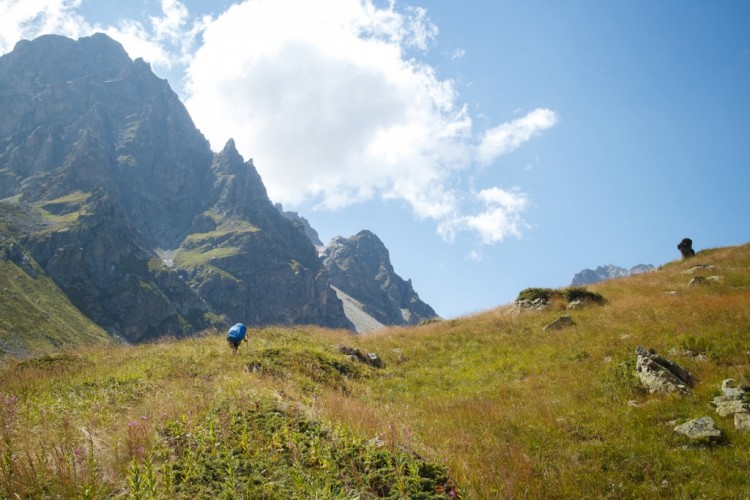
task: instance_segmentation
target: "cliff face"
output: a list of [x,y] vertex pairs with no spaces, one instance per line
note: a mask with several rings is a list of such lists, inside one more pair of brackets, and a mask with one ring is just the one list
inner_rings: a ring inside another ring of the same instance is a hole
[[74,191],[90,192],[102,187],[152,246],[172,246],[185,235],[195,212],[204,206],[203,189],[209,179],[212,154],[205,139],[195,127],[184,107],[166,82],[156,77],[142,60],[131,61],[120,45],[103,34],[75,41],[57,36],[44,36],[30,42],[19,42],[14,51],[0,59],[0,104],[3,114],[0,120],[2,186],[0,196],[5,197],[20,193],[24,202],[55,199]]
[[364,230],[349,238],[337,237],[332,240],[326,250],[324,261],[332,285],[361,306],[362,311],[383,325],[413,325],[427,319],[436,318],[437,314],[430,306],[422,301],[414,290],[410,280],[406,281],[396,274],[390,261],[389,252],[380,239],[371,232]]
[[36,220],[19,222],[24,228],[21,242],[81,311],[105,328],[134,342],[165,334],[188,334],[215,322],[279,323],[286,324],[312,323],[335,327],[350,327],[341,304],[329,286],[326,273],[309,241],[273,207],[255,167],[241,158],[230,140],[222,152],[215,155],[166,81],[157,78],[143,60],[131,61],[120,44],[101,34],[74,41],[60,36],[46,36],[18,43],[14,51],[0,58],[0,197],[10,203],[30,208]]

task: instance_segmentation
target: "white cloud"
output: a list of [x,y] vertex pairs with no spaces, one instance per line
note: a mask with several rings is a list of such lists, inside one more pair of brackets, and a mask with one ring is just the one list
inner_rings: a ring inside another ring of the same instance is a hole
[[484,258],[481,252],[477,249],[472,249],[466,256],[466,260],[472,262],[481,262],[485,259]]
[[[52,32],[76,38],[101,30],[122,43],[132,58],[144,57],[157,72],[187,69],[185,82],[172,79],[173,86],[185,85],[187,106],[195,122],[217,150],[231,137],[246,158],[253,157],[271,198],[289,207],[312,206],[334,210],[373,198],[405,201],[417,219],[434,221],[441,236],[449,241],[464,231],[477,234],[484,243],[492,244],[522,233],[526,194],[490,186],[478,192],[467,188],[465,178],[558,122],[557,113],[544,107],[482,133],[477,131],[466,105],[461,103],[453,80],[439,78],[435,69],[419,60],[420,51],[427,51],[439,33],[425,9],[396,4],[393,0],[385,7],[377,7],[372,0],[247,0],[234,4],[215,19],[193,17],[179,0],[160,0],[161,15],[140,19],[122,19],[114,26],[93,25],[81,15],[81,0],[6,0],[0,3],[0,53],[8,52],[18,40]],[[452,53],[455,59],[464,55],[460,49]]]
[[527,195],[518,189],[507,190],[497,187],[491,187],[469,195],[467,202],[463,205],[470,208],[471,214],[454,213],[452,216],[443,218],[438,224],[438,232],[446,240],[453,240],[459,232],[468,230],[478,233],[483,244],[493,244],[501,242],[506,238],[510,236],[520,237],[523,229],[528,227],[523,218],[523,214],[529,203]]
[[185,66],[189,63],[196,48],[198,40],[206,26],[210,21],[210,17],[191,18],[188,10],[179,0],[160,0],[161,16],[148,16],[148,22],[144,24],[141,20],[125,19],[121,20],[117,25],[108,27],[96,26],[94,30],[103,31],[113,38],[122,43],[132,58],[141,57],[154,66],[155,70],[169,70],[176,66]]
[[197,19],[190,18],[187,8],[177,0],[160,0],[161,16],[148,16],[148,23],[133,19],[122,19],[114,27],[88,22],[81,13],[83,0],[5,0],[0,5],[0,54],[10,51],[18,40],[25,39],[32,39],[43,34],[56,34],[75,38],[90,35],[96,32],[104,32],[122,44],[132,58],[142,57],[156,68],[168,70],[176,65],[186,64],[195,48],[199,36],[209,19],[204,17]]
[[486,165],[492,163],[497,157],[511,152],[540,132],[553,126],[558,122],[559,118],[556,112],[545,108],[539,108],[521,118],[505,123],[486,131],[478,148],[478,160]]
[[9,52],[19,40],[34,38],[40,34],[53,33],[64,35],[76,38],[88,32],[89,26],[83,18],[75,12],[80,5],[82,0],[5,0],[0,3],[0,54]]
[[[233,6],[205,28],[203,42],[188,69],[188,110],[217,150],[231,137],[245,157],[253,157],[271,198],[293,208],[303,203],[335,210],[365,200],[381,198],[406,201],[418,219],[434,219],[443,238],[452,239],[463,230],[478,233],[484,242],[493,243],[521,232],[525,194],[495,188],[472,195],[461,188],[466,171],[510,152],[558,120],[554,112],[543,108],[492,129],[479,140],[466,106],[460,103],[453,81],[438,78],[435,69],[405,54],[410,49],[426,50],[438,33],[424,9],[398,9],[394,2],[381,9],[368,0],[331,0],[325,3],[288,0],[250,0]],[[504,200],[491,198],[505,192]]]
[[450,55],[451,60],[457,60],[462,59],[465,55],[465,49],[460,48],[456,48]]

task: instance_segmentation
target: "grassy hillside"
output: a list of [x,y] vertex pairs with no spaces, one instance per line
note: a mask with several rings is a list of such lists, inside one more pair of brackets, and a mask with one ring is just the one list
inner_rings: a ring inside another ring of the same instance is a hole
[[[730,417],[718,417],[710,403],[726,377],[750,384],[750,245],[701,252],[690,260],[673,262],[654,272],[591,286],[606,302],[568,311],[561,300],[540,311],[504,306],[474,316],[356,337],[344,331],[270,328],[250,331],[250,342],[231,356],[220,332],[208,332],[205,337],[130,347],[101,347],[14,363],[0,372],[0,496],[100,498],[107,495],[140,498],[368,498],[372,497],[557,498],[608,497],[739,498],[750,491],[750,434],[736,430]],[[648,394],[635,377],[635,347],[653,349],[691,371],[697,382],[688,395]],[[678,423],[709,415],[725,435],[722,442],[710,445],[693,444],[672,431]],[[374,369],[338,352],[339,343],[379,354],[387,366]],[[576,325],[555,332],[541,329],[562,314],[569,314]],[[687,285],[695,275],[722,277],[702,285]],[[684,274],[696,266],[715,266]]]
[[[66,217],[77,217],[75,209],[85,197],[81,192],[30,209],[6,202],[0,202],[0,363],[58,352],[65,349],[75,349],[83,345],[98,343],[111,343],[111,337],[79,311],[53,281],[18,242],[19,235],[29,231],[29,227],[39,228],[46,226],[56,227]],[[47,214],[47,219],[35,217],[36,212]],[[24,223],[27,227],[18,227]]]
[[74,307],[57,285],[32,261],[27,266],[31,274],[11,261],[0,260],[0,362],[57,352],[64,349],[74,349],[84,345],[96,343],[112,343],[111,337]]

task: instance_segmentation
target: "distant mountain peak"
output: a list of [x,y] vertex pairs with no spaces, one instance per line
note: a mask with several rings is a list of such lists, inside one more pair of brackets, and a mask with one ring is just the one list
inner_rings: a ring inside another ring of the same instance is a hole
[[276,203],[275,206],[283,216],[288,219],[306,235],[313,245],[317,248],[319,252],[323,249],[324,245],[322,241],[321,241],[317,232],[310,224],[306,218],[293,211],[285,211],[281,203]]
[[[422,301],[414,290],[410,280],[405,280],[396,274],[390,260],[389,252],[379,237],[369,230],[363,230],[348,238],[340,236],[334,237],[325,250],[323,261],[331,282],[345,306],[345,311],[357,330],[362,332],[379,324],[386,325],[413,325],[439,316],[430,306]],[[352,315],[352,307],[359,305],[365,314]],[[358,319],[365,318],[366,322],[358,324]]]
[[640,264],[635,266],[630,269],[623,268],[612,264],[599,266],[595,269],[585,269],[575,274],[571,283],[572,286],[580,286],[599,282],[610,279],[625,277],[650,271],[654,269],[654,265]]

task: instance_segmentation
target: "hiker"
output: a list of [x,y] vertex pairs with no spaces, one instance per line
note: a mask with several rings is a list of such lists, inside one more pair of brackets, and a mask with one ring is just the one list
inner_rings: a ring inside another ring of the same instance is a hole
[[227,338],[228,343],[234,354],[236,354],[240,343],[244,340],[246,343],[248,340],[246,334],[247,327],[242,323],[237,323],[231,328],[228,333]]

